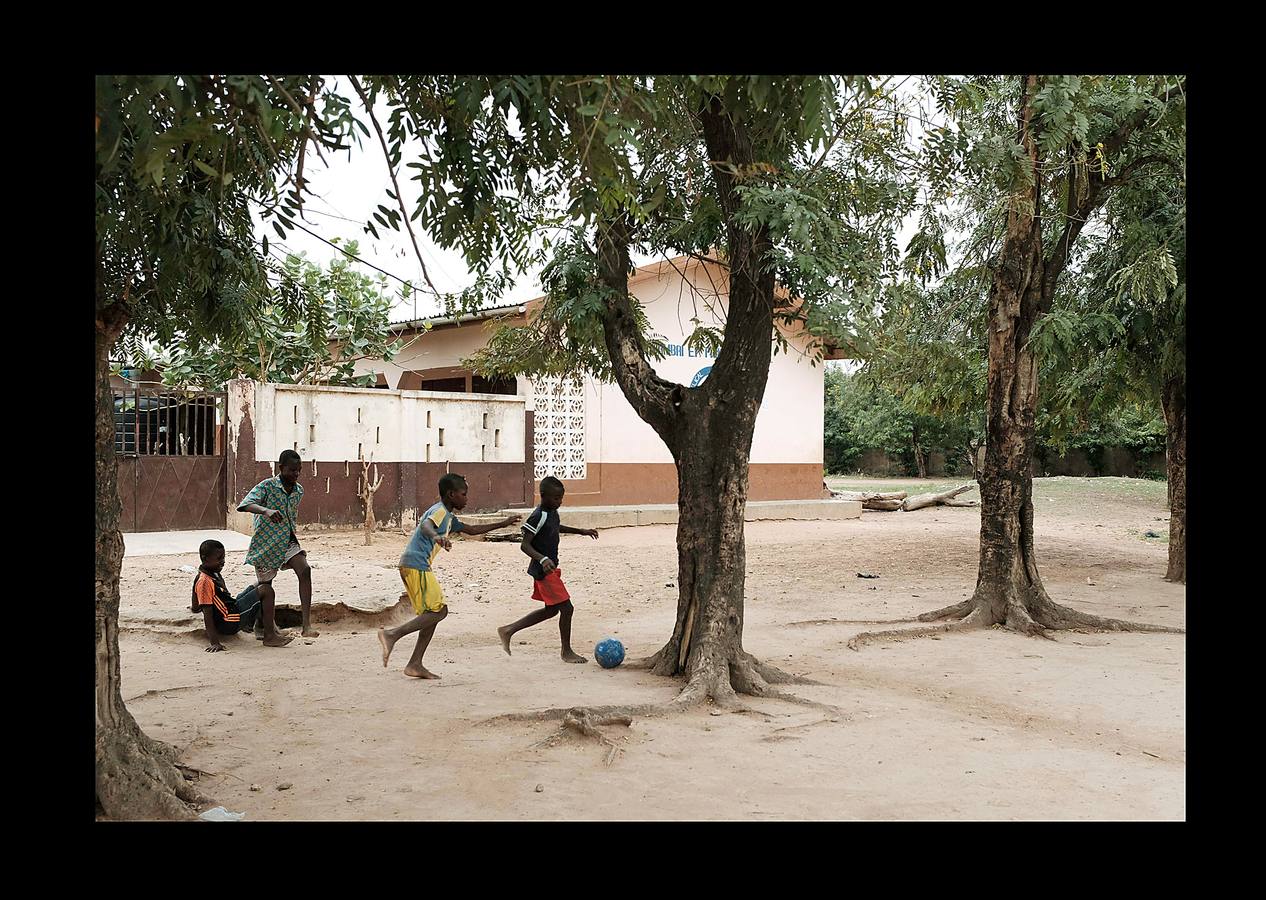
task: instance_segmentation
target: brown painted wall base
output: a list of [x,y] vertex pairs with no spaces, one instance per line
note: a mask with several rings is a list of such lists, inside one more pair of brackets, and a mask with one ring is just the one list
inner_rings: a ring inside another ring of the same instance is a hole
[[[565,480],[567,505],[582,506],[675,503],[677,499],[677,477],[675,465],[669,463],[589,463],[587,479],[581,480]],[[823,468],[821,464],[752,464],[749,469],[749,500],[796,500],[819,499],[823,497]],[[535,495],[531,500],[533,505],[538,501]]]

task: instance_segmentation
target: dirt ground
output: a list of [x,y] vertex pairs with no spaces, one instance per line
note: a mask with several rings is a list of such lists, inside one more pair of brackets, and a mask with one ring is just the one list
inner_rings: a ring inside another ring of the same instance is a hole
[[[561,663],[554,621],[518,634],[509,658],[498,645],[494,629],[534,609],[525,559],[515,544],[460,540],[436,565],[451,607],[426,656],[442,681],[419,681],[402,675],[413,638],[402,641],[385,670],[374,633],[378,623],[403,621],[396,561],[406,538],[383,532],[366,548],[359,533],[305,534],[317,604],[349,604],[321,608],[321,637],[274,650],[248,637],[227,638],[228,652],[211,654],[187,609],[196,554],[124,559],[121,607],[123,694],[144,731],[179,748],[184,764],[205,770],[200,790],[249,820],[481,820],[1183,819],[1185,815],[1185,636],[1162,634],[1063,634],[1054,643],[993,630],[848,651],[847,639],[867,626],[839,622],[905,617],[967,597],[975,583],[979,510],[944,507],[908,513],[865,512],[859,521],[749,522],[745,647],[760,657],[825,683],[793,691],[844,710],[839,716],[773,700],[748,699],[755,713],[692,712],[604,728],[624,752],[608,767],[598,743],[571,734],[550,745],[555,723],[487,723],[498,714],[561,706],[669,700],[680,684],[636,670]],[[1185,624],[1185,587],[1164,583],[1165,544],[1145,533],[1167,534],[1164,485],[1127,479],[1050,478],[1034,482],[1038,553],[1051,597],[1089,612],[1171,625]],[[573,645],[586,656],[604,636],[619,637],[632,657],[649,655],[670,635],[675,609],[676,562],[673,525],[603,530],[599,541],[564,535],[560,564],[576,604]],[[229,554],[225,577],[235,592],[251,580],[241,552]],[[297,604],[296,579],[287,572],[278,578],[279,602]]]

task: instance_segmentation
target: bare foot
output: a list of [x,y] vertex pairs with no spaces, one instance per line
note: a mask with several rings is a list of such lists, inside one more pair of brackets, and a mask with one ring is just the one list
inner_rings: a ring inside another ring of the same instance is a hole
[[562,651],[561,657],[565,662],[572,663],[586,663],[587,659],[570,650]]
[[383,666],[387,667],[389,657],[394,646],[395,641],[387,636],[385,628],[380,628],[377,633],[382,649]]
[[498,627],[497,632],[501,642],[503,649],[507,655],[512,655],[510,647],[510,643],[513,633],[509,630],[509,626]]
[[404,669],[404,672],[407,676],[429,680],[442,678],[440,676],[431,672],[421,665],[415,669],[411,664]]
[[290,643],[294,639],[293,635],[287,635],[279,633],[271,636],[266,635],[263,639],[264,646],[269,647],[283,647]]
[[303,629],[301,633],[303,637],[308,638],[315,638],[319,636],[319,632],[309,627]]

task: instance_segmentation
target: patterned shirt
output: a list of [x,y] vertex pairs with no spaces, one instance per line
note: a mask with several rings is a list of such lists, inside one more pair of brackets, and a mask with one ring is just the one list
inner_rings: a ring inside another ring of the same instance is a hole
[[450,533],[460,533],[464,527],[462,522],[441,502],[428,509],[419,523],[399,562],[400,567],[411,568],[421,571],[429,571],[433,560],[440,548],[438,542],[425,535],[422,528],[423,522],[430,521],[438,534],[442,537]]
[[294,534],[298,507],[303,495],[303,487],[296,482],[292,493],[287,493],[279,477],[275,476],[261,482],[252,489],[238,505],[238,509],[251,504],[257,504],[283,513],[282,521],[278,523],[258,514],[254,515],[254,532],[244,563],[266,569],[279,569],[285,561],[285,556]]

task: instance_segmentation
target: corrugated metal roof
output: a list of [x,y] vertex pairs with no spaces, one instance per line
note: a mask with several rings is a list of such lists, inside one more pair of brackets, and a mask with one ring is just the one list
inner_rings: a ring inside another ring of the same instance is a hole
[[496,314],[519,309],[526,304],[520,303],[513,303],[507,305],[484,308],[464,313],[457,316],[445,316],[441,315],[415,318],[409,317],[388,322],[391,327],[416,325],[425,322],[431,323],[432,325],[450,323],[459,321],[484,319]]

